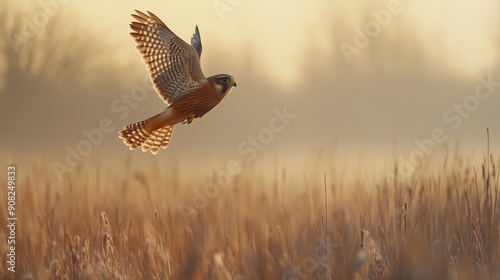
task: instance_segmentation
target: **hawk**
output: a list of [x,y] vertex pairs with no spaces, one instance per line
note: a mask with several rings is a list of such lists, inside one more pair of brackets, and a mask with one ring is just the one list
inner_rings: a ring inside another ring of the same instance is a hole
[[205,77],[201,69],[200,62],[202,47],[200,34],[197,25],[190,45],[176,35],[155,15],[148,11],[146,14],[136,10],[136,14],[131,15],[136,20],[129,25],[134,32],[130,33],[137,43],[137,48],[142,55],[150,74],[152,83],[159,96],[168,106],[164,111],[148,119],[127,126],[119,132],[119,136],[131,150],[141,147],[144,152],[149,151],[155,155],[161,147],[165,149],[168,145],[175,125],[182,122],[189,124],[196,118],[200,118],[212,109],[237,85],[233,77],[227,74],[221,74]]

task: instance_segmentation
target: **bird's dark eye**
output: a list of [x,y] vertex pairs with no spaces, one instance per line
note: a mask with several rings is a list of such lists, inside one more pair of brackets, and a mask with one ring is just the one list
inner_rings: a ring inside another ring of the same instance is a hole
[[224,77],[220,78],[220,81],[223,83],[227,83],[229,79],[227,78],[229,77]]

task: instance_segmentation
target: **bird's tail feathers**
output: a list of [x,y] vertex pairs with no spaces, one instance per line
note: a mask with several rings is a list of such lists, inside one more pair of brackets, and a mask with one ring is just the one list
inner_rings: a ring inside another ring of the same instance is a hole
[[132,150],[137,148],[141,146],[143,151],[145,152],[149,150],[156,155],[160,148],[165,148],[168,146],[173,130],[173,125],[169,126],[161,127],[152,131],[148,129],[153,126],[156,121],[156,119],[162,117],[162,113],[153,117],[147,119],[127,126],[119,132],[119,137],[122,138],[124,143]]

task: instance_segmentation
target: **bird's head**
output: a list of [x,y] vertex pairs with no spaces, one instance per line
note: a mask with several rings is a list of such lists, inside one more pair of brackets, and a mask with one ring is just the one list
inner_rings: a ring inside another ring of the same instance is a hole
[[231,91],[232,87],[236,87],[238,85],[237,84],[234,79],[231,75],[223,74],[218,74],[220,75],[216,75],[209,78],[214,84],[214,86],[219,93],[220,91],[220,94],[225,95],[229,93]]

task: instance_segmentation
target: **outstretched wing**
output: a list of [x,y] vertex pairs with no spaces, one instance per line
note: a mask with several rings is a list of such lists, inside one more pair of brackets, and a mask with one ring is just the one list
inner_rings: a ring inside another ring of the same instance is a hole
[[[133,31],[130,33],[137,43],[137,48],[143,56],[143,59],[147,65],[154,86],[160,97],[169,105],[178,98],[202,86],[206,80],[201,70],[198,52],[194,47],[185,42],[172,32],[159,18],[149,11],[147,15],[146,14],[136,10],[136,14],[132,14],[133,18],[138,22],[132,22],[130,26]],[[201,39],[199,43],[201,53]]]
[[202,48],[201,37],[199,31],[198,26],[195,27],[195,32],[192,37],[191,40],[191,44],[193,48],[197,51],[199,59],[200,57],[201,59]]

